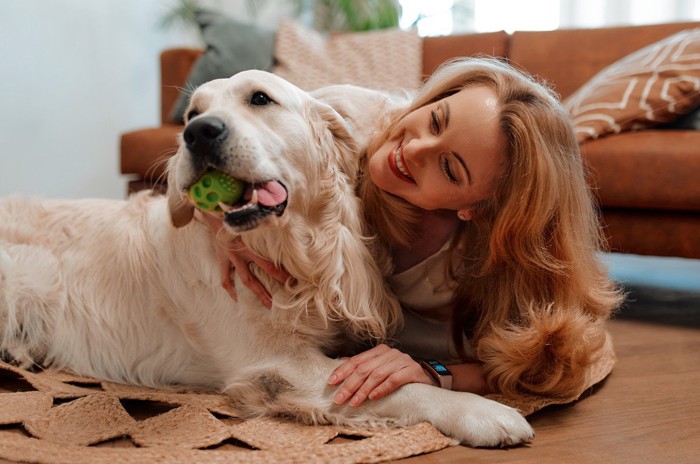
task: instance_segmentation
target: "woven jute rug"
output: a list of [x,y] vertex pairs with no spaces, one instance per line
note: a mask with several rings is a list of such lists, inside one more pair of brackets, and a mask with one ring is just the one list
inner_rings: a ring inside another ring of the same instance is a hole
[[[281,419],[266,418],[247,420],[236,419],[236,412],[227,396],[210,392],[161,390],[117,384],[60,372],[30,372],[0,361],[0,458],[11,461],[52,464],[65,463],[218,463],[372,463],[400,459],[453,446],[455,442],[427,423],[401,428],[360,429],[335,426],[308,426]],[[527,415],[550,404],[568,402],[574,399],[531,398],[514,401],[497,396],[491,398],[518,408]],[[615,361],[611,345],[591,373],[589,385],[597,383],[609,373]]]

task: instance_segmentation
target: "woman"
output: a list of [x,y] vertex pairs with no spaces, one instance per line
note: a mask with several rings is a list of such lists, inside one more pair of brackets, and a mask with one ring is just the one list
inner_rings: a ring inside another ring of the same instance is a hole
[[[328,384],[340,385],[334,401],[354,405],[384,396],[407,382],[433,383],[438,382],[418,361],[433,357],[447,363],[453,378],[451,389],[480,393],[495,392],[514,398],[529,395],[573,399],[586,386],[588,371],[605,345],[605,322],[623,298],[599,260],[601,245],[600,229],[569,117],[550,90],[503,63],[492,59],[461,59],[442,65],[402,110],[389,112],[377,123],[380,127],[364,153],[365,173],[358,182],[369,225],[390,249],[395,269],[389,281],[404,306],[406,324],[393,348],[383,344],[352,357],[332,374]],[[269,295],[247,271],[247,262],[255,261],[276,278],[283,281],[287,274],[234,245],[223,264],[223,275],[229,276],[229,258],[244,281],[269,305]],[[223,281],[235,298],[230,280]]]

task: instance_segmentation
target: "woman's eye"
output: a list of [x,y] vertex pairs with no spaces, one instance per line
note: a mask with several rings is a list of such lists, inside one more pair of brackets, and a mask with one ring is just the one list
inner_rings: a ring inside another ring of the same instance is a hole
[[458,183],[458,180],[454,174],[450,166],[448,158],[444,157],[442,160],[441,165],[442,163],[442,169],[445,175],[446,175],[450,182],[454,183]]
[[430,123],[433,133],[438,134],[440,130],[439,120],[437,115],[437,111],[434,110],[430,112],[431,117],[431,121]]
[[189,121],[199,115],[199,112],[195,110],[192,110],[187,113],[186,120]]
[[250,104],[256,106],[264,106],[273,102],[268,95],[261,91],[255,91],[250,98]]

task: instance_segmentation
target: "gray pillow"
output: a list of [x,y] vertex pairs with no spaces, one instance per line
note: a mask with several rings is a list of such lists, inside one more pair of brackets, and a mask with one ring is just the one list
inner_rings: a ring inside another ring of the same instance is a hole
[[271,70],[273,63],[273,59],[276,31],[234,19],[209,10],[197,10],[196,15],[196,20],[199,26],[202,38],[206,46],[204,54],[196,61],[188,77],[185,87],[185,91],[180,94],[169,115],[170,119],[175,122],[181,122],[186,109],[191,91],[200,85],[208,81],[219,78],[227,78],[238,72],[249,69]]

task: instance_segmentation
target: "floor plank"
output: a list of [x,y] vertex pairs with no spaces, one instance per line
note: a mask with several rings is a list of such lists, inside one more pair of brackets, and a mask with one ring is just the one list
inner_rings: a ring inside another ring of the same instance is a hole
[[574,405],[549,408],[534,415],[530,421],[537,434],[533,443],[526,447],[503,450],[488,450],[454,447],[427,455],[401,460],[402,464],[520,463],[699,463],[700,441],[700,330],[628,320],[615,320],[609,324],[618,356],[618,362],[611,376],[591,394]]

